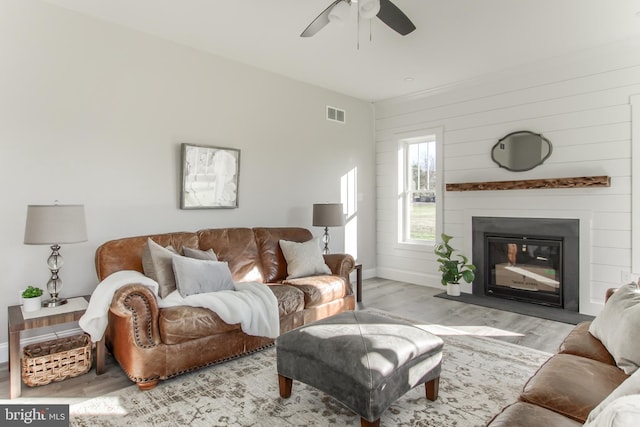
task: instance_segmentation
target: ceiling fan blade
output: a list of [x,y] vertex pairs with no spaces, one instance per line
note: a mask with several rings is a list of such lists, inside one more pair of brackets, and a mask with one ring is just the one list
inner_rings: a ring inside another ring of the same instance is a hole
[[415,25],[411,21],[398,7],[389,0],[380,0],[380,10],[377,15],[378,18],[395,31],[404,36],[410,33],[416,29]]
[[337,4],[344,0],[336,0],[329,6],[317,17],[313,20],[305,30],[301,33],[300,37],[310,37],[316,34],[320,30],[326,26],[329,22],[329,15],[333,7]]

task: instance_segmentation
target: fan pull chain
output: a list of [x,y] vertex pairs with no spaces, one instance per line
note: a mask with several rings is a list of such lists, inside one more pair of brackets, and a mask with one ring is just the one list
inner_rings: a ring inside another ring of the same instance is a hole
[[358,6],[357,11],[357,50],[359,50],[360,46],[359,40],[360,30],[360,11]]

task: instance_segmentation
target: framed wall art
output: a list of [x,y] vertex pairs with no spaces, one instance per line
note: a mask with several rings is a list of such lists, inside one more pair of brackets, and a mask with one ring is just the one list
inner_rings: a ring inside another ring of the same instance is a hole
[[240,150],[228,148],[195,145],[182,143],[182,172],[181,209],[238,208],[238,190],[240,155]]

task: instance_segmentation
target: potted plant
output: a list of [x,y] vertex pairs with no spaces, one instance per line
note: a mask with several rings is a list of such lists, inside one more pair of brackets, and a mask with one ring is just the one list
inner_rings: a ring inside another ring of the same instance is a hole
[[21,297],[22,295],[23,308],[25,312],[31,312],[39,310],[41,307],[41,297],[43,294],[43,290],[39,288],[31,286],[29,286],[22,292]]
[[438,258],[437,260],[440,264],[439,270],[442,274],[441,284],[447,286],[447,295],[460,296],[460,278],[469,283],[475,279],[475,266],[469,262],[468,258],[452,247],[449,243],[453,237],[442,233],[441,236],[442,242],[435,246],[434,251]]

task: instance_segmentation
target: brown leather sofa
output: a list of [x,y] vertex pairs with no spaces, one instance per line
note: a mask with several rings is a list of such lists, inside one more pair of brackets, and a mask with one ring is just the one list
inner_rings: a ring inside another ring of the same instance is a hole
[[[575,327],[562,342],[557,353],[541,366],[537,372],[528,380],[517,402],[506,407],[489,422],[489,427],[537,427],[541,426],[572,427],[583,425],[591,411],[628,377],[616,364],[612,356],[598,339],[589,333],[590,322],[582,322]],[[607,294],[608,298],[614,290],[609,290]]]
[[[304,243],[313,237],[309,230],[302,228],[224,228],[124,238],[103,243],[96,251],[96,269],[100,281],[119,270],[135,270],[143,273],[142,254],[148,238],[165,247],[170,245],[179,252],[185,247],[207,250],[212,249],[220,261],[228,262],[234,282],[257,281],[268,285],[278,300],[281,333],[313,321],[355,308],[355,299],[349,277],[355,266],[354,257],[344,254],[323,255],[333,274],[287,280],[287,265],[279,244],[279,239]],[[207,309],[187,306],[159,308],[156,298],[149,288],[140,284],[133,283],[120,288],[114,296],[108,314],[108,324],[105,336],[106,345],[127,375],[142,390],[153,388],[161,380],[221,361],[250,353],[272,345],[272,339],[244,334],[238,324],[226,324],[213,312]]]

